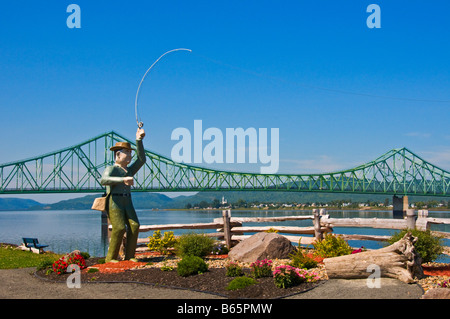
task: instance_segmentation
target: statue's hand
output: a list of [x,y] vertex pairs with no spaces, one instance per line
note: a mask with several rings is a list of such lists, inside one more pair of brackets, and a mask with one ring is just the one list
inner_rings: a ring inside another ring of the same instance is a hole
[[134,181],[133,177],[124,177],[124,181],[125,185],[130,186],[134,185]]
[[141,139],[141,140],[145,137],[145,133],[144,129],[140,128],[139,127],[136,133],[136,139]]

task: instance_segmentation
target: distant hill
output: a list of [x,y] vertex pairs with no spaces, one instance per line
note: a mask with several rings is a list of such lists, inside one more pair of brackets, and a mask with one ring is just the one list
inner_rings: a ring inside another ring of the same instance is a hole
[[44,209],[49,210],[81,210],[90,209],[95,198],[99,197],[102,195],[100,194],[96,195],[88,195],[83,197],[65,200],[60,201],[56,203],[50,204],[45,205]]
[[[137,192],[132,194],[133,204],[136,209],[149,209],[156,208],[160,209],[165,208],[170,205],[173,200],[167,196],[162,194],[152,193],[141,193]],[[100,197],[100,193],[95,195],[89,195],[79,198],[65,200],[52,204],[46,205],[45,209],[58,210],[83,210],[90,209],[95,198]]]
[[34,200],[29,199],[13,198],[0,198],[0,210],[27,210],[31,208],[32,207],[36,207],[42,208],[43,206],[44,205]]
[[[93,195],[85,195],[87,196],[77,198],[64,200],[51,204],[43,204],[31,199],[11,198],[0,198],[0,210],[7,210],[11,211],[16,210],[42,210],[40,209],[49,210],[83,210],[90,209],[95,198],[101,196],[101,193]],[[169,208],[173,208],[173,200],[166,195],[153,193],[133,193],[133,204],[136,209]]]
[[[383,203],[386,198],[392,203],[392,195],[352,194],[300,192],[250,191],[208,191],[206,192],[200,192],[191,196],[180,196],[171,198],[163,194],[146,192],[134,192],[132,196],[135,209],[177,209],[184,208],[188,204],[194,206],[203,201],[210,203],[215,199],[221,201],[223,196],[230,203],[235,203],[241,199],[247,202],[274,203],[325,203],[337,200],[344,200],[354,202],[378,202]],[[89,195],[79,198],[64,200],[51,204],[43,204],[30,199],[8,198],[0,198],[0,210],[38,210],[42,209],[51,210],[83,210],[90,209],[95,198],[101,196],[100,193],[95,195]],[[425,196],[409,196],[409,202],[436,200],[437,201],[448,201],[450,198]]]

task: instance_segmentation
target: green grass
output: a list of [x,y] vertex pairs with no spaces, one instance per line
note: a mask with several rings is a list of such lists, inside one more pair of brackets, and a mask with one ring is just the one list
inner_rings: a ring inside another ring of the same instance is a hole
[[0,246],[0,269],[12,269],[17,268],[38,267],[42,264],[47,263],[52,263],[61,257],[62,255],[51,253],[37,254],[32,252],[19,250],[8,246]]

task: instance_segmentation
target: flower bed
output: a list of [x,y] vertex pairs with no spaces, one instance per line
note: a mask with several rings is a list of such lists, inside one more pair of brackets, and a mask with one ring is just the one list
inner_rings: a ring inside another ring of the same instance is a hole
[[[281,289],[275,286],[273,277],[264,277],[256,279],[257,283],[246,288],[234,290],[227,290],[226,287],[235,277],[226,276],[226,270],[224,266],[228,261],[223,259],[207,260],[210,265],[213,264],[215,267],[210,266],[207,271],[200,275],[196,275],[185,277],[178,275],[175,269],[165,271],[160,267],[154,267],[154,265],[144,265],[137,269],[131,269],[140,263],[125,261],[114,263],[98,264],[99,258],[91,258],[86,261],[88,267],[98,266],[106,271],[90,272],[86,269],[81,271],[81,281],[82,285],[92,282],[135,282],[160,287],[179,288],[216,294],[230,298],[277,298],[303,292],[303,291],[314,288],[320,283],[310,283],[306,282],[299,285],[284,289]],[[59,275],[52,272],[47,274],[45,269],[36,272],[36,275],[48,281],[65,282],[70,274],[66,273]],[[244,270],[245,276],[251,276],[251,270],[248,264]],[[116,273],[111,267],[115,267]],[[212,263],[214,260],[217,264]]]
[[62,257],[53,263],[52,268],[53,272],[60,274],[65,273],[67,270],[68,266],[73,264],[77,265],[82,269],[86,268],[86,264],[85,260],[82,256],[78,254],[73,254],[75,255],[67,255]]
[[295,286],[305,282],[314,282],[320,279],[317,273],[308,271],[304,269],[301,269],[287,265],[282,265],[277,267],[276,267],[273,273],[275,284],[278,288],[287,288]]
[[[201,275],[190,276],[186,278],[178,275],[176,269],[181,258],[172,253],[164,254],[160,252],[148,251],[135,254],[139,262],[127,261],[121,261],[114,263],[99,263],[101,258],[92,258],[86,259],[87,269],[83,269],[85,265],[84,259],[77,255],[68,260],[60,260],[54,263],[53,271],[43,270],[39,273],[44,275],[50,280],[63,281],[70,275],[63,270],[70,264],[78,264],[82,270],[82,282],[95,281],[99,282],[106,281],[131,281],[191,289],[222,294],[232,298],[274,298],[300,292],[315,287],[318,281],[328,279],[322,257],[315,256],[313,250],[307,250],[302,254],[318,262],[317,266],[308,271],[289,265],[292,261],[291,259],[260,260],[254,263],[248,263],[236,262],[235,267],[242,267],[242,273],[236,274],[227,273],[230,262],[226,254],[207,255],[204,260],[208,265],[208,270]],[[418,284],[426,291],[431,288],[450,286],[450,264],[427,263],[422,265],[424,270],[425,278],[419,280]],[[231,292],[223,289],[238,274],[255,278],[257,283],[251,286]],[[353,250],[353,253],[360,253],[363,249]],[[90,271],[94,267],[96,271]]]

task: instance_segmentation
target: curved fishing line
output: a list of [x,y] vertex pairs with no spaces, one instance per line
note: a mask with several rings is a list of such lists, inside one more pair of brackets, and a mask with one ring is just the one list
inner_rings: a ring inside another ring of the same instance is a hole
[[374,98],[386,99],[395,100],[415,102],[444,103],[450,103],[450,100],[425,99],[417,98],[413,98],[393,96],[389,96],[366,93],[336,89],[318,86],[302,83],[290,81],[282,78],[269,75],[244,68],[219,61],[203,55],[196,54],[196,55],[210,62],[236,70],[245,73],[263,78],[267,78],[274,81],[278,82],[282,82],[287,84],[291,84],[306,88],[342,94],[360,96]]
[[183,48],[179,48],[177,49],[169,50],[160,56],[147,70],[142,78],[140,82],[136,93],[135,102],[135,109],[136,121],[139,128],[143,127],[143,122],[139,120],[138,111],[137,104],[138,106],[138,96],[140,88],[145,78],[149,72],[154,66],[158,61],[166,55],[172,52],[179,51],[187,51],[192,52],[192,50]]

